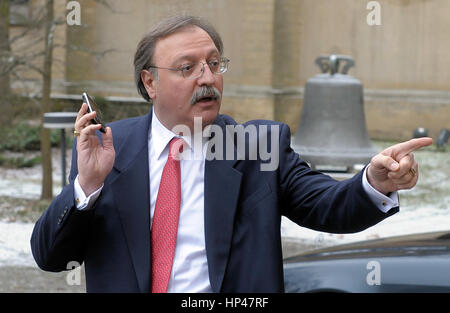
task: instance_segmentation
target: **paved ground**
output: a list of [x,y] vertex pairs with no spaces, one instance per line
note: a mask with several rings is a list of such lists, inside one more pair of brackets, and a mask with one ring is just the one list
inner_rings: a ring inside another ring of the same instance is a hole
[[37,268],[31,267],[1,266],[0,269],[0,293],[4,292],[25,293],[76,293],[85,292],[84,269],[81,269],[82,279],[80,280],[81,284],[71,286],[66,282],[66,278],[69,272],[53,273],[45,272]]
[[[43,271],[35,267],[11,266],[0,266],[0,293],[81,293],[86,292],[86,288],[84,276],[84,266],[82,266],[79,272],[80,276],[80,285],[77,284],[77,272],[73,271],[69,271],[57,273],[52,273]],[[312,249],[316,247],[312,245],[302,243],[299,241],[288,240],[283,242],[283,252],[285,257],[291,256],[299,253],[303,251]]]

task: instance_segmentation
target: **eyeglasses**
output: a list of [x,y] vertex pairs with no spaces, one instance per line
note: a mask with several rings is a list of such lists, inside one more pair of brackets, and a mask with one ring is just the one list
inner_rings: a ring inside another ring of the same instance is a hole
[[207,64],[210,70],[213,74],[222,74],[226,72],[228,68],[228,65],[230,61],[228,58],[222,57],[220,58],[211,60],[206,63],[201,62],[195,63],[191,63],[185,64],[178,68],[169,68],[153,66],[149,66],[149,68],[165,69],[173,71],[180,71],[185,79],[196,79],[202,76],[204,72],[204,65]]

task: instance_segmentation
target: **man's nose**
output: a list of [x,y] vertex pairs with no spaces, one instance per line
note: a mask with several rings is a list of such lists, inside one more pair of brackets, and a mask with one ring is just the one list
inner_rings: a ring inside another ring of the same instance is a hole
[[208,64],[204,64],[203,62],[203,68],[202,75],[197,79],[198,83],[200,86],[205,85],[209,86],[215,83],[215,75],[210,69]]

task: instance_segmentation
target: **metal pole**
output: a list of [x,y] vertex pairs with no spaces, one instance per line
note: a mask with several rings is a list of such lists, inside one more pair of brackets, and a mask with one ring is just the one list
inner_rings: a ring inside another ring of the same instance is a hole
[[62,167],[62,186],[63,188],[66,184],[66,151],[65,132],[65,128],[61,129],[61,149]]

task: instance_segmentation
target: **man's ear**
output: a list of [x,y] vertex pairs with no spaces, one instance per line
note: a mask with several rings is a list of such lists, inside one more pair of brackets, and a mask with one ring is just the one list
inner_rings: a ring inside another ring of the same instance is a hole
[[147,70],[142,70],[141,73],[141,79],[146,90],[150,98],[153,99],[156,97],[156,84],[157,80],[155,78],[154,74],[150,72]]

